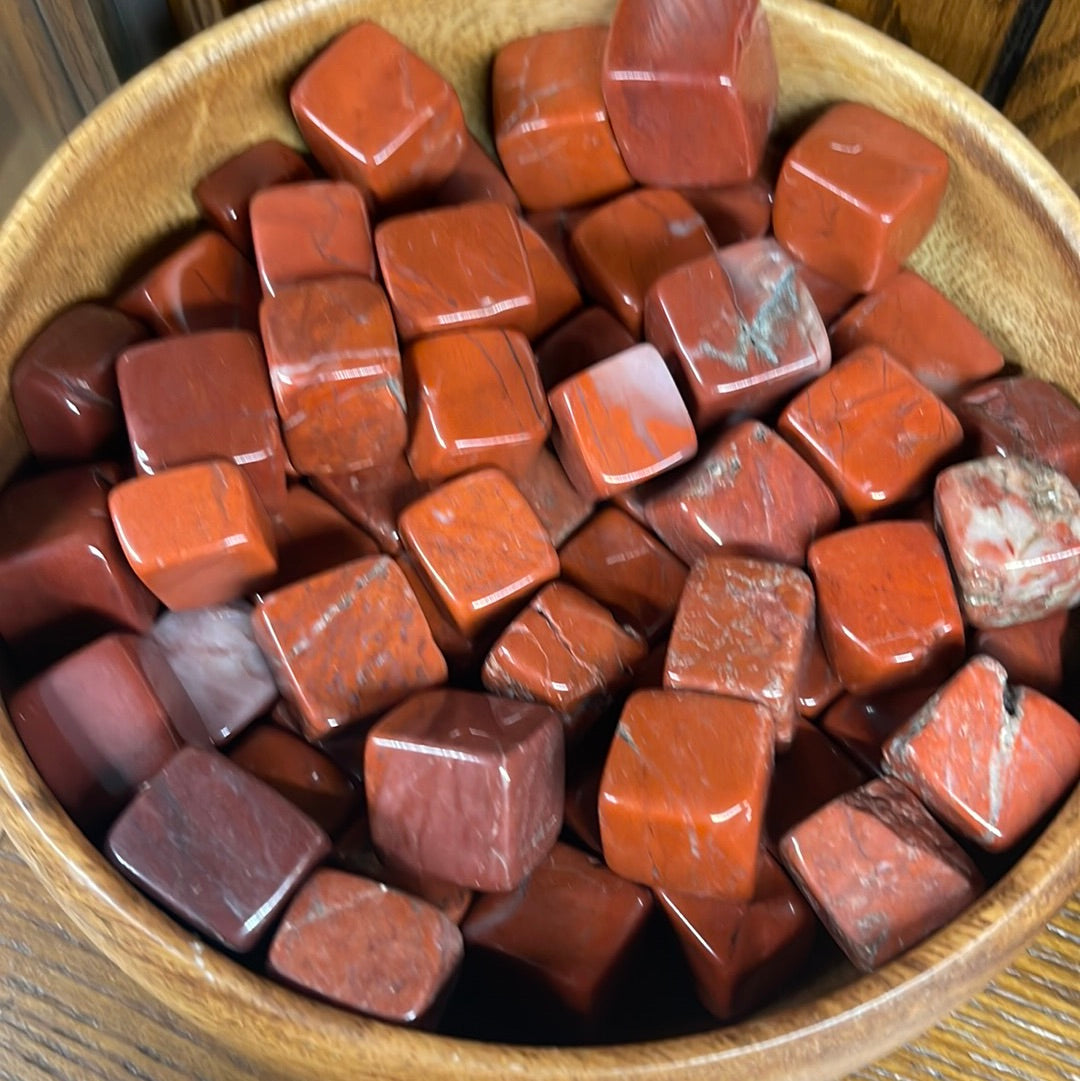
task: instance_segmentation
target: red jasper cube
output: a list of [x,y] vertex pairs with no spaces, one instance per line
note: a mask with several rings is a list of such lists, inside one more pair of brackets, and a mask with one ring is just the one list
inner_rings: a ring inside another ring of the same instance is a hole
[[634,182],[625,167],[608,120],[601,85],[601,65],[608,34],[607,26],[585,26],[553,31],[515,40],[502,47],[495,56],[492,72],[492,101],[495,143],[504,168],[524,206],[530,210],[546,210],[596,202],[628,189]]
[[858,695],[874,694],[900,685],[947,675],[962,659],[964,642],[963,623],[944,551],[931,525],[918,521],[890,521],[864,525],[834,533],[813,543],[807,558],[817,591],[819,630],[830,661],[844,687]]
[[[859,295],[858,291],[822,275],[801,261],[796,260],[797,272],[800,280],[809,292],[826,326],[848,308]],[[839,350],[833,349],[834,355],[841,355]]]
[[482,633],[473,637],[467,636],[460,630],[436,598],[422,573],[418,570],[409,556],[403,553],[394,559],[404,575],[418,602],[430,628],[433,639],[446,660],[452,677],[466,674],[473,675],[484,655],[491,636]]
[[534,511],[546,530],[553,545],[557,547],[573,534],[592,513],[594,502],[580,494],[570,481],[556,457],[546,449],[542,449],[528,470],[514,478],[516,485]]
[[494,202],[479,202],[404,215],[384,221],[375,229],[375,243],[379,262],[400,335],[407,340],[447,330],[462,330],[475,327],[528,329],[536,316],[536,293],[517,218],[506,205]]
[[1062,689],[1065,672],[1066,637],[1068,632],[1069,612],[1058,611],[1035,621],[999,628],[984,628],[976,631],[973,644],[974,652],[992,657],[1005,668],[1012,683],[1025,685],[1049,695],[1055,695]]
[[910,688],[864,697],[844,693],[826,712],[821,721],[821,728],[862,765],[874,772],[880,772],[882,748],[887,741],[927,700],[937,689],[937,683],[923,683]]
[[779,851],[784,864],[852,963],[863,972],[878,968],[945,925],[978,896],[984,885],[974,864],[905,786],[891,780],[875,780],[830,802],[785,837]]
[[689,467],[639,494],[642,512],[647,523],[686,564],[722,551],[802,566],[807,547],[814,538],[831,530],[839,520],[839,506],[831,490],[793,449],[771,429],[752,419],[721,432]]
[[280,690],[299,716],[308,740],[323,739],[335,729],[363,721],[400,702],[410,694],[445,681],[447,666],[433,639],[419,605],[399,567],[385,555],[358,560],[301,581],[262,598],[253,617],[255,637],[271,665]]
[[370,732],[365,749],[365,780],[372,838],[380,855],[392,865],[474,889],[504,891],[515,889],[540,863],[556,841],[562,818],[564,758],[561,718],[547,707],[453,689],[416,695],[382,718]]
[[678,190],[703,218],[715,242],[722,247],[764,236],[769,232],[771,225],[773,198],[772,185],[760,175],[746,182],[729,186],[696,188],[689,186]]
[[270,514],[282,508],[286,490],[285,453],[263,353],[257,337],[242,331],[212,331],[144,343],[126,351],[117,361],[116,372],[136,472],[150,476],[175,466],[216,458],[231,460],[241,467]]
[[479,201],[493,201],[503,203],[517,214],[521,212],[521,205],[517,195],[503,171],[474,136],[467,132],[463,154],[454,170],[446,180],[430,193],[429,200],[432,205],[447,206]]
[[642,184],[703,186],[733,184],[748,180],[757,172],[777,106],[777,69],[765,12],[756,0],[737,0],[719,5],[705,0],[681,0],[676,5],[660,0],[620,0],[613,17],[603,65],[603,90],[613,130],[631,175]]
[[672,270],[654,283],[645,300],[644,335],[679,371],[692,399],[696,424],[704,427],[737,413],[760,414],[829,368],[831,353],[825,327],[808,291],[799,282],[794,262],[773,239],[762,239],[735,245]]
[[348,182],[314,180],[309,182],[272,187],[258,193],[251,201],[251,229],[257,266],[264,294],[272,297],[288,286],[301,282],[354,274],[373,279],[375,271],[375,255],[367,207],[360,191]]
[[1002,354],[967,317],[927,281],[911,270],[902,270],[876,291],[858,301],[829,331],[835,355],[842,356],[866,345],[879,345],[934,393],[945,397],[973,383],[997,374],[1005,363]]
[[930,475],[963,441],[961,425],[945,404],[878,346],[866,346],[849,355],[794,398],[783,411],[778,424],[779,431],[826,478],[856,517],[862,519],[921,493]]
[[301,283],[286,288],[263,302],[260,319],[270,376],[290,459],[298,471],[307,474],[346,473],[389,462],[404,450],[407,434],[401,362],[390,306],[380,286],[359,276]]
[[306,67],[290,90],[290,105],[302,136],[318,161],[332,177],[347,180],[385,204],[439,184],[453,172],[464,151],[466,132],[461,106],[451,84],[386,30],[366,20],[344,32]]
[[535,353],[542,382],[546,389],[550,389],[567,378],[596,363],[632,347],[636,341],[622,324],[604,308],[588,307],[572,317],[549,334],[535,346]]
[[944,151],[910,127],[866,105],[848,102],[833,106],[800,137],[785,158],[774,196],[773,229],[778,240],[796,257],[821,274],[857,292],[874,292],[896,273],[932,226],[946,188],[950,163]]
[[515,475],[526,471],[533,463],[547,439],[552,422],[532,351],[524,335],[517,331],[477,330],[447,333],[415,342],[406,351],[405,364],[408,379],[412,436],[407,455],[414,475],[422,481],[436,482],[482,466],[498,468]]
[[583,301],[574,279],[539,233],[524,221],[520,221],[519,225],[530,273],[533,280],[536,297],[536,315],[522,327],[529,340],[535,340],[579,308]]

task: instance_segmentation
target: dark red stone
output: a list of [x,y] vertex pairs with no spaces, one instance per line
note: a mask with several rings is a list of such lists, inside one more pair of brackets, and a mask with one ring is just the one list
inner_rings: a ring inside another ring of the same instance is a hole
[[821,721],[823,730],[864,766],[875,772],[880,772],[882,746],[925,702],[937,688],[936,684],[921,684],[912,688],[864,697],[844,693],[827,711]]
[[550,389],[567,378],[598,362],[631,348],[636,342],[629,332],[606,308],[588,307],[566,321],[536,345],[535,352],[541,379],[546,389]]
[[436,644],[445,657],[451,676],[461,675],[477,668],[485,652],[487,636],[468,637],[459,630],[453,620],[434,596],[423,575],[416,567],[409,556],[402,552],[395,560],[405,576],[424,614]]
[[594,502],[581,495],[573,486],[556,457],[546,449],[542,449],[529,469],[515,477],[516,486],[532,508],[546,530],[553,545],[558,547],[586,521],[593,510]]
[[803,717],[812,719],[817,717],[843,692],[843,687],[832,668],[820,639],[820,635],[815,632],[811,644],[809,655],[799,683],[798,698],[798,710]]
[[493,201],[502,203],[518,214],[522,210],[517,194],[501,169],[475,137],[466,132],[464,151],[454,170],[446,180],[429,195],[431,204],[448,206],[477,201]]
[[808,290],[823,320],[827,326],[857,299],[859,292],[833,280],[814,270],[801,261],[796,260],[799,279]]
[[590,213],[593,208],[583,207],[577,208],[528,212],[523,215],[524,220],[537,232],[573,279],[578,281],[578,272],[570,248],[570,236],[577,223]]
[[1059,611],[1033,622],[1018,624],[1009,627],[980,629],[976,631],[973,644],[974,652],[992,657],[1005,668],[1012,683],[1025,685],[1049,695],[1055,695],[1062,689],[1065,672],[1066,639],[1069,616],[1066,611]]
[[722,247],[764,236],[770,231],[773,199],[772,187],[763,177],[759,176],[744,183],[723,187],[681,188],[680,192],[703,218],[717,245]]
[[574,278],[540,234],[522,219],[519,223],[529,270],[533,280],[536,297],[536,314],[523,327],[524,332],[531,341],[535,340],[581,307],[582,298]]

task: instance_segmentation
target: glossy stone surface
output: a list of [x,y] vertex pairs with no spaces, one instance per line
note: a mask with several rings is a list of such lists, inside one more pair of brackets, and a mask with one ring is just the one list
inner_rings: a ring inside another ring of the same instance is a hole
[[1080,408],[1054,385],[1030,376],[995,380],[973,388],[959,398],[955,405],[956,412],[967,433],[974,438],[977,454],[983,456],[1024,457],[1049,466],[1064,474],[1075,485],[1080,486]]
[[85,302],[71,307],[49,322],[28,344],[11,369],[11,395],[31,452],[40,460],[87,460],[113,450],[123,441],[123,428],[115,372],[116,357],[127,347],[146,337],[146,329],[125,314],[99,304]]
[[[809,292],[824,322],[828,326],[858,298],[859,292],[816,271],[797,259],[798,275],[800,280]],[[838,356],[842,355],[838,350],[833,351]]]
[[694,976],[699,997],[708,1011],[723,1021],[752,1011],[790,986],[808,958],[818,925],[812,910],[775,860],[764,851],[759,854],[756,889],[749,902],[730,902],[657,889],[657,899],[671,923]]
[[760,705],[712,694],[645,690],[631,696],[624,707],[603,774],[598,805],[604,860],[615,873],[646,885],[735,901],[753,897],[766,793],[773,762],[774,724],[771,713]]
[[263,302],[260,319],[272,386],[291,463],[303,474],[349,473],[390,462],[405,449],[407,430],[401,363],[393,319],[383,288],[361,277],[355,276],[301,283],[287,287]]
[[578,282],[579,273],[570,249],[571,244],[570,237],[577,224],[595,208],[579,207],[545,211],[524,212],[523,218],[540,236],[556,256],[567,272]]
[[679,691],[700,691],[755,702],[764,707],[773,719],[777,744],[787,746],[793,738],[797,716],[797,696],[800,679],[808,658],[814,631],[814,589],[804,571],[782,564],[719,554],[694,563],[681,596],[669,642],[664,671],[664,686]]
[[690,459],[698,449],[693,424],[672,377],[658,352],[650,345],[638,345],[593,366],[553,387],[548,397],[556,429],[553,441],[561,462],[572,482],[582,493],[598,500],[635,486]]
[[117,299],[116,306],[126,314],[145,323],[158,335],[186,334],[213,329],[239,329],[257,331],[260,288],[257,275],[250,263],[219,233],[204,230],[161,261]]
[[863,696],[949,673],[963,657],[963,623],[943,547],[929,524],[913,521],[890,521],[864,525],[834,533],[811,544],[807,559],[817,592],[819,632],[833,669],[847,690]]
[[189,698],[209,738],[215,745],[227,742],[272,708],[278,697],[276,684],[263,656],[255,642],[251,622],[252,606],[244,601],[236,601],[230,604],[162,614],[150,633]]
[[251,228],[256,262],[264,295],[275,296],[282,288],[301,282],[352,274],[373,278],[375,271],[375,257],[368,213],[362,193],[348,182],[314,180],[309,182],[273,187],[258,193],[251,202]]
[[582,297],[572,276],[538,232],[522,219],[519,223],[524,248],[536,295],[536,316],[524,325],[523,329],[529,340],[535,340],[562,321],[582,305]]
[[418,570],[410,557],[402,552],[394,559],[404,575],[418,602],[430,628],[433,639],[446,660],[451,678],[473,673],[484,656],[488,637],[482,634],[472,638],[463,634],[443,607],[436,599],[422,573]]
[[891,780],[876,780],[829,803],[786,836],[780,847],[781,859],[834,938],[857,968],[865,972],[878,968],[945,925],[978,896],[984,883],[970,859],[937,823],[907,788]]
[[428,197],[431,204],[448,206],[477,201],[493,201],[503,203],[516,213],[521,213],[521,207],[517,194],[501,169],[475,137],[467,132],[463,152],[453,172]]
[[671,190],[641,189],[619,197],[592,211],[574,226],[571,236],[571,249],[587,293],[617,316],[635,338],[641,335],[645,295],[656,280],[671,269],[711,253],[716,246],[702,218],[682,196]]
[[509,479],[498,470],[485,469],[453,479],[407,507],[398,518],[403,541],[435,594],[463,634],[471,635],[506,611],[512,611],[522,599],[559,574],[559,559],[541,522]]
[[1058,611],[1037,620],[1008,627],[979,629],[975,632],[973,646],[974,652],[987,655],[998,661],[1007,671],[1010,682],[1031,687],[1045,694],[1054,695],[1061,690],[1064,682],[1069,614],[1065,611]]
[[550,389],[567,378],[598,362],[631,348],[636,341],[622,324],[603,307],[587,307],[554,330],[535,346],[535,353],[542,382],[546,389]]
[[966,462],[941,472],[935,486],[935,513],[951,559],[966,620],[976,627],[1007,626],[1031,621],[1080,603],[1080,495],[1066,477],[1048,467],[1023,459],[989,457]]
[[158,602],[132,572],[109,521],[107,497],[120,472],[113,466],[76,466],[17,483],[0,492],[0,590],[6,601],[0,608],[0,635],[19,660],[39,667],[110,629],[149,630]]
[[1063,708],[1035,690],[1008,685],[1006,669],[990,657],[975,656],[897,732],[883,748],[885,771],[910,787],[938,817],[960,834],[990,851],[1003,851],[1016,845],[1080,776],[1080,725]]
[[546,449],[542,449],[530,467],[523,473],[515,477],[515,484],[534,511],[547,532],[552,544],[558,548],[589,518],[595,502],[586,498],[575,489],[556,457]]
[[216,752],[185,748],[139,792],[110,829],[105,852],[127,877],[172,913],[233,952],[250,951],[269,930],[295,890],[329,851],[329,839],[312,821],[280,795]]
[[305,741],[275,725],[261,725],[248,731],[227,752],[230,760],[274,789],[296,806],[329,835],[337,834],[361,809],[362,794],[345,773],[326,755]]
[[493,133],[499,157],[523,205],[530,210],[556,209],[595,202],[629,189],[635,183],[625,168],[607,117],[601,85],[601,67],[608,30],[606,26],[580,26],[519,38],[502,47],[495,55],[492,71]]
[[505,204],[489,201],[423,211],[385,220],[374,229],[377,255],[400,335],[407,340],[447,330],[463,330],[474,327],[527,329],[536,317],[536,295],[517,218]]
[[452,173],[464,152],[466,129],[460,105],[453,87],[437,72],[376,23],[364,21],[343,33],[310,63],[291,86],[289,101],[300,132],[316,159],[332,177],[348,180],[383,204],[438,185]]
[[756,0],[738,0],[720,5],[701,0],[622,0],[614,13],[603,65],[603,91],[614,133],[631,175],[641,184],[715,186],[748,181],[758,170],[776,108],[777,72],[766,15]]
[[613,692],[628,682],[634,668],[644,659],[648,647],[638,634],[619,625],[608,610],[578,590],[560,581],[546,585],[510,623],[488,654],[481,673],[486,690],[505,697],[544,703],[564,714],[567,739],[577,739],[596,718]]
[[844,690],[830,663],[819,634],[815,632],[811,642],[809,655],[798,686],[797,705],[801,716],[812,719],[818,717]]
[[116,374],[136,473],[150,476],[176,466],[215,458],[231,460],[240,466],[270,514],[282,508],[286,495],[285,453],[263,353],[257,337],[245,331],[211,331],[143,343],[125,351],[116,362]]
[[808,464],[778,435],[759,421],[748,420],[719,433],[688,468],[640,493],[643,517],[672,551],[687,563],[722,551],[802,566],[808,544],[837,525],[840,510],[833,493]]
[[685,187],[678,190],[703,218],[716,244],[722,247],[763,236],[770,231],[773,199],[771,185],[760,175],[744,183],[720,187]]
[[276,550],[270,519],[241,468],[224,460],[182,466],[122,483],[109,492],[108,507],[121,547],[137,577],[170,609],[190,609],[225,603],[244,595],[256,583],[276,570]]
[[778,430],[828,481],[855,516],[862,519],[921,493],[932,473],[959,447],[963,437],[961,426],[949,408],[901,365],[877,346],[866,346],[847,356],[789,402],[778,421]]
[[255,638],[269,662],[280,690],[299,716],[307,739],[318,740],[339,728],[369,719],[415,692],[443,682],[448,672],[418,603],[399,567],[387,556],[378,556],[357,560],[271,593],[259,602],[253,618]]
[[886,692],[868,697],[844,694],[827,710],[820,722],[823,730],[846,750],[856,760],[871,771],[880,772],[882,748],[887,741],[927,700],[937,689],[937,684],[923,684],[902,690]]
[[297,151],[271,138],[254,144],[227,160],[203,177],[195,186],[194,195],[204,215],[234,246],[250,255],[252,251],[252,237],[250,207],[252,198],[258,191],[277,185],[309,180],[313,176],[309,167]]
[[517,331],[480,329],[442,334],[411,343],[404,358],[409,400],[410,440],[407,457],[414,475],[422,481],[437,482],[479,467],[499,468],[514,476],[530,468],[547,439],[552,421],[531,349],[524,335]]
[[965,315],[927,281],[914,272],[904,269],[887,281],[881,288],[859,300],[829,331],[835,355],[842,356],[864,345],[879,345],[904,366],[924,385],[940,396],[949,396],[969,385],[997,374],[1004,364],[1002,353]]
[[603,856],[598,811],[599,792],[605,761],[602,756],[598,761],[593,761],[568,767],[564,800],[564,827],[576,839],[595,854]]
[[525,882],[511,893],[485,895],[476,901],[462,928],[471,963],[476,962],[497,972],[500,993],[511,996],[519,1009],[546,1013],[555,1010],[584,1023],[598,1020],[609,1006],[642,935],[654,904],[650,892],[611,873],[598,859],[558,842]]
[[654,641],[671,623],[687,576],[687,568],[650,533],[622,511],[613,507],[604,507],[558,552],[563,577],[610,609],[620,619],[633,626],[650,641]]
[[30,757],[57,799],[80,827],[93,835],[105,828],[138,789],[169,761],[188,737],[210,746],[193,706],[155,643],[142,636],[118,632],[104,636],[61,660],[14,693],[10,699],[10,717]]
[[506,891],[516,888],[537,866],[554,844],[562,821],[564,755],[561,719],[555,711],[543,706],[462,691],[444,690],[415,695],[385,716],[370,730],[365,753],[365,780],[372,837],[378,852],[389,864],[478,890]]
[[292,985],[336,1004],[385,1020],[408,1024],[423,1019],[452,979],[463,957],[463,944],[459,928],[434,906],[374,881],[332,869],[320,869],[306,882],[290,905],[269,949],[269,965],[272,972]]
[[761,414],[828,369],[832,357],[825,327],[808,291],[799,283],[795,263],[773,239],[759,239],[732,246],[679,267],[656,281],[645,298],[644,335],[680,372],[694,405],[694,416],[699,428],[736,414]]

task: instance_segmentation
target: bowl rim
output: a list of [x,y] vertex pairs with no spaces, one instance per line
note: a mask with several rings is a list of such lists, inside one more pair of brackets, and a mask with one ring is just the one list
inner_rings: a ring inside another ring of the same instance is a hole
[[[500,1079],[520,1072],[534,1078],[735,1078],[772,1065],[794,1080],[834,1077],[865,1064],[916,1035],[987,982],[1057,911],[1080,881],[1080,789],[1074,791],[1036,842],[1008,873],[950,925],[885,967],[808,1002],[773,1010],[740,1023],[700,1034],[611,1046],[547,1048],[473,1042],[380,1023],[307,998],[240,966],[181,927],[125,881],[71,823],[33,768],[6,714],[0,707],[0,791],[6,810],[0,822],[17,848],[59,903],[79,899],[67,912],[83,934],[139,985],[204,1032],[213,1015],[212,1037],[273,1068],[295,1073],[322,1057],[321,1076],[403,1077]],[[1004,141],[1012,146],[1005,181],[1039,189],[1041,226],[1058,235],[1074,264],[1080,269],[1080,200],[1026,139],[978,95],[929,61],[848,15],[807,0],[763,0],[767,11],[836,41],[865,59],[903,67],[937,108],[948,110],[979,150]],[[132,122],[256,36],[287,32],[316,0],[270,0],[192,38],[119,89],[84,122],[39,170],[0,230],[0,252],[20,242],[53,189],[97,157],[96,130],[103,120]],[[331,0],[318,6],[348,10],[349,0]]]

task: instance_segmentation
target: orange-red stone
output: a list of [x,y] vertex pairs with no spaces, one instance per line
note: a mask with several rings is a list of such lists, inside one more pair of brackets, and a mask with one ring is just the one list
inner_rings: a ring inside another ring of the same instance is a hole
[[428,198],[431,204],[448,206],[477,201],[493,201],[503,203],[516,213],[520,213],[521,207],[517,194],[499,165],[495,163],[475,137],[467,132],[463,154],[453,172]]
[[753,897],[766,794],[773,763],[774,723],[769,710],[752,703],[716,695],[671,691],[638,691],[627,701],[606,763],[600,789],[599,816],[605,862],[618,875],[651,886],[736,901]]
[[832,668],[820,639],[820,635],[815,633],[811,643],[809,655],[798,686],[798,709],[802,717],[813,719],[817,717],[843,692],[843,687]]
[[947,184],[949,165],[947,155],[927,138],[898,121],[866,105],[848,102],[833,106],[802,135],[785,158],[774,194],[773,229],[778,240],[797,258],[822,275],[859,293],[877,290],[893,277],[933,224]]
[[542,449],[529,469],[515,478],[516,485],[534,511],[546,530],[553,545],[558,547],[582,525],[592,513],[594,502],[580,494],[573,486],[556,457],[546,449]]
[[1028,686],[1049,695],[1056,695],[1063,687],[1069,615],[1067,611],[1058,611],[1041,619],[1008,627],[980,629],[976,631],[973,644],[974,652],[992,657],[1004,667],[1011,682]]
[[588,307],[572,317],[549,334],[534,347],[542,384],[548,389],[594,364],[632,347],[636,341],[622,324],[604,308]]
[[519,221],[522,241],[536,294],[536,315],[522,328],[529,340],[535,340],[562,321],[581,306],[582,298],[574,279],[539,233],[524,221]]
[[416,598],[427,621],[435,643],[446,659],[451,675],[473,674],[485,653],[486,640],[484,635],[471,638],[462,633],[440,603],[436,599],[424,577],[407,554],[397,555],[396,560]]
[[566,209],[526,212],[522,218],[539,234],[571,277],[577,282],[579,273],[570,250],[570,236],[575,226],[595,208],[586,207]]

